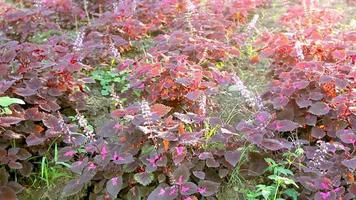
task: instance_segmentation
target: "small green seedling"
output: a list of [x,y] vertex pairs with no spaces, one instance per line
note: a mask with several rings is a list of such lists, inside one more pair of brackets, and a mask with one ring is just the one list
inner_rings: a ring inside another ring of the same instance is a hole
[[6,96],[2,96],[4,97],[0,97],[0,115],[4,115],[3,114],[7,115],[12,114],[12,112],[10,108],[8,107],[14,104],[20,104],[24,105],[26,103],[22,100],[17,98],[13,98]]

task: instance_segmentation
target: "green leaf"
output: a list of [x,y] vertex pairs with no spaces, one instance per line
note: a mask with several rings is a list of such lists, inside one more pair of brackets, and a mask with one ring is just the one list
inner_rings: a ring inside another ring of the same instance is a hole
[[297,200],[298,198],[298,192],[294,189],[290,188],[285,190],[284,189],[283,193],[290,197],[294,200]]
[[152,173],[142,172],[143,173],[138,173],[134,175],[134,177],[135,181],[143,185],[144,186],[146,186],[150,184],[154,179],[154,175]]
[[0,106],[3,107],[7,107],[13,104],[20,104],[24,105],[26,103],[23,100],[15,98],[11,98],[7,96],[3,96],[5,97],[0,97]]

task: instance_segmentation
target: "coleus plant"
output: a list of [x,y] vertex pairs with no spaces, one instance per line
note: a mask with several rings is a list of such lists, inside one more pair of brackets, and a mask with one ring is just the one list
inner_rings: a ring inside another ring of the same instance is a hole
[[[63,195],[67,196],[77,193],[88,183],[96,188],[90,195],[94,197],[109,197],[114,198],[118,195],[123,198],[132,199],[146,198],[151,199],[193,199],[199,196],[213,197],[217,192],[222,180],[239,161],[241,154],[237,144],[233,138],[233,129],[224,126],[214,118],[208,119],[210,124],[221,128],[216,128],[214,134],[208,137],[207,132],[212,131],[204,127],[204,117],[193,113],[184,114],[176,112],[172,115],[166,116],[172,108],[161,104],[150,105],[145,101],[140,104],[135,104],[124,109],[115,111],[111,114],[120,121],[110,121],[98,131],[94,140],[86,144],[78,144],[61,150],[60,155],[61,161],[76,160],[70,170],[78,174],[77,178],[69,182],[64,189]],[[211,143],[220,143],[220,148],[209,148],[205,145]],[[153,191],[147,193],[147,188]]]
[[79,72],[82,68],[81,64],[75,62],[71,59],[64,60],[62,56],[69,58],[72,54],[72,49],[66,47],[64,43],[50,41],[52,42],[44,44],[20,43],[5,36],[0,45],[0,92],[1,106],[5,106],[8,112],[1,113],[0,118],[0,138],[1,142],[0,149],[0,163],[2,170],[7,170],[0,176],[5,179],[1,182],[1,197],[4,195],[10,199],[14,199],[15,193],[19,192],[21,187],[17,185],[7,181],[8,171],[12,174],[15,170],[19,177],[28,177],[32,172],[34,164],[28,160],[33,156],[41,156],[45,151],[50,143],[55,139],[73,137],[69,136],[69,132],[75,132],[74,127],[68,128],[62,114],[64,108],[71,110],[79,109],[84,109],[84,101],[86,94],[84,90],[85,83],[91,82],[90,79],[86,79],[84,75]]
[[[26,9],[8,11],[1,26],[6,26],[4,41],[1,45],[0,76],[0,95],[22,99],[26,104],[9,106],[13,114],[0,117],[1,139],[1,163],[4,167],[19,170],[23,176],[29,176],[34,165],[27,160],[32,155],[40,155],[51,140],[61,138],[66,146],[60,150],[61,160],[73,162],[71,170],[79,176],[67,184],[63,193],[68,196],[77,193],[86,185],[96,186],[90,196],[101,196],[107,198],[121,196],[131,199],[144,197],[153,198],[176,198],[193,199],[197,196],[211,197],[215,195],[222,180],[238,162],[240,155],[238,144],[232,136],[234,131],[232,127],[226,127],[215,118],[206,118],[206,98],[215,93],[220,86],[234,83],[232,76],[225,72],[220,72],[214,68],[214,63],[239,55],[235,44],[230,43],[230,39],[239,34],[234,32],[236,19],[233,15],[246,17],[246,13],[257,6],[248,1],[246,6],[235,1],[229,2],[221,1],[223,10],[217,11],[210,1],[203,12],[204,4],[195,2],[169,1],[127,1],[112,8],[101,1],[95,3],[86,1],[78,3],[70,0],[63,1],[46,1],[39,5],[25,2]],[[158,34],[154,43],[145,56],[124,62],[119,65],[118,70],[130,70],[131,94],[138,90],[142,91],[142,97],[150,102],[115,110],[112,114],[115,120],[109,122],[97,132],[97,137],[86,137],[74,126],[68,125],[63,112],[84,110],[85,84],[93,82],[81,73],[82,69],[90,69],[89,65],[95,65],[107,60],[108,55],[114,56],[121,62],[119,55],[131,47],[130,41],[139,39],[149,34]],[[23,43],[14,40],[26,41],[37,32],[55,27],[60,30],[72,27],[77,16],[82,24],[85,19],[91,22],[80,29],[74,42],[65,34],[49,38],[41,44]],[[1,192],[13,196],[18,191],[8,185],[7,181],[2,181]],[[218,144],[220,148],[208,147],[210,142]],[[102,12],[103,7],[112,9],[113,12]],[[212,21],[201,20],[208,15]],[[16,141],[16,148],[9,140]],[[192,42],[178,43],[186,39]],[[209,129],[206,124],[215,127]],[[58,24],[52,22],[58,19]]]
[[[306,13],[304,9],[300,7],[288,10],[282,20],[289,28],[287,33],[264,34],[257,45],[263,44],[261,51],[263,55],[272,58],[273,62],[271,66],[274,80],[270,84],[270,90],[264,95],[264,99],[268,101],[275,114],[269,122],[270,114],[263,112],[257,115],[253,123],[242,122],[237,127],[246,137],[250,142],[257,144],[264,149],[276,151],[283,149],[285,142],[276,144],[276,141],[284,140],[285,134],[273,134],[271,130],[295,133],[299,139],[293,144],[305,146],[306,158],[302,161],[304,167],[298,168],[297,179],[304,187],[300,194],[301,198],[312,199],[352,199],[356,196],[354,180],[355,158],[355,112],[354,105],[355,71],[354,67],[355,61],[354,54],[352,50],[355,39],[350,32],[342,33],[335,33],[331,31],[335,22],[328,10],[317,10]],[[263,141],[270,137],[274,139],[275,149],[271,149],[269,145],[265,146]],[[288,137],[295,137],[289,134]]]

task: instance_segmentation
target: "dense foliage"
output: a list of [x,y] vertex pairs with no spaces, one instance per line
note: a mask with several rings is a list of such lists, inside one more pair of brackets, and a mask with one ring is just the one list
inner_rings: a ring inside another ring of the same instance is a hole
[[[50,0],[42,1],[23,0],[22,8],[6,6],[1,22],[0,68],[0,195],[12,200],[30,183],[25,179],[39,172],[41,158],[42,170],[50,149],[55,145],[53,159],[73,173],[73,177],[63,188],[62,197],[69,197],[86,189],[86,199],[133,199],[166,200],[173,199],[216,199],[219,191],[235,171],[241,167],[243,157],[248,160],[248,176],[254,177],[273,172],[266,180],[274,182],[266,194],[266,186],[258,185],[257,190],[262,192],[249,199],[277,197],[324,200],[356,198],[356,186],[354,182],[356,129],[355,86],[355,32],[336,29],[342,15],[314,4],[290,7],[280,20],[283,31],[263,32],[253,44],[255,55],[249,59],[254,64],[259,62],[259,57],[271,60],[270,71],[272,80],[265,94],[260,97],[249,91],[233,70],[218,66],[239,58],[256,27],[258,8],[269,6],[269,1],[231,0],[202,1],[176,0],[153,1],[149,0],[101,1]],[[211,115],[218,109],[213,96],[238,90],[251,110],[257,111],[253,120],[237,122],[236,125],[224,124],[222,119]],[[84,115],[92,109],[86,101],[92,95],[95,87],[100,87],[100,94],[113,99],[115,105],[109,108],[111,118],[106,120],[101,127],[93,127]],[[294,161],[277,163],[273,160],[264,158],[273,156],[278,160],[282,154]],[[260,153],[246,153],[246,143]],[[297,150],[297,154],[285,154]],[[299,189],[287,189],[291,185]],[[277,190],[284,186],[282,193]]]

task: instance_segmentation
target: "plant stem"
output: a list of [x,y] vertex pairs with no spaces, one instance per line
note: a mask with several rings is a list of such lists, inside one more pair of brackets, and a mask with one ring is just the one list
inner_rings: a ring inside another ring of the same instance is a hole
[[275,194],[273,200],[276,200],[277,199],[277,195],[280,184],[280,183],[278,180],[276,189]]

